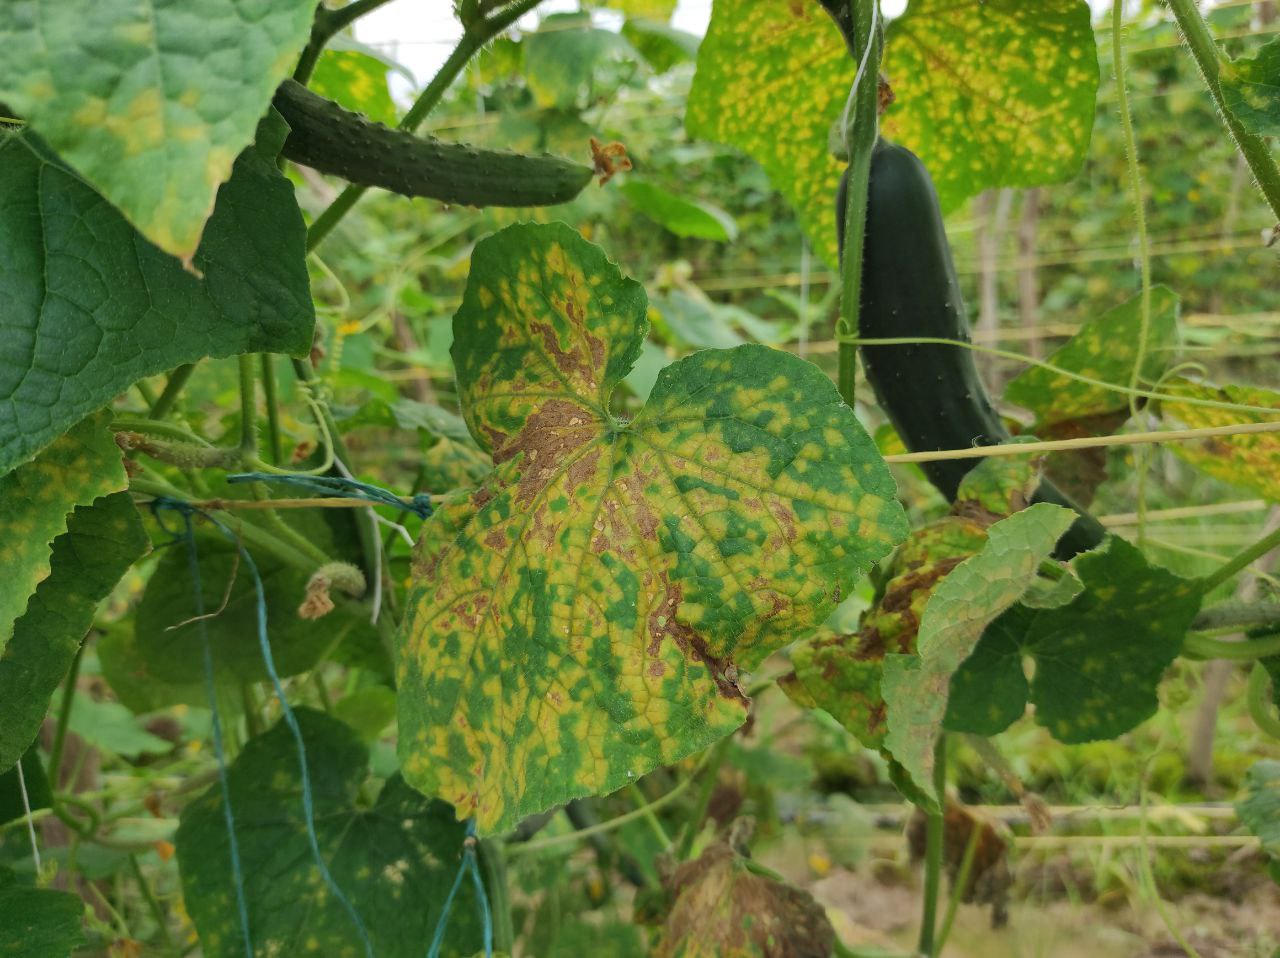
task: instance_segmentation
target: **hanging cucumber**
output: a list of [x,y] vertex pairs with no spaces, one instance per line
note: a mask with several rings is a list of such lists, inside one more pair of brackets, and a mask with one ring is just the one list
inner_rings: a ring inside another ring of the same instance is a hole
[[421,196],[463,205],[516,207],[550,205],[571,201],[591,180],[593,168],[548,154],[529,156],[507,151],[489,150],[394,130],[344,108],[292,80],[283,81],[272,102],[291,128],[282,153],[286,158],[363,186],[376,186],[408,196]]
[[[924,165],[911,151],[880,139],[874,149],[871,166],[858,334],[865,339],[915,337],[970,341],[968,323],[934,186]],[[976,368],[972,351],[959,346],[932,344],[861,346],[864,368],[879,402],[910,451],[932,451],[1002,443],[1011,438],[990,400]],[[1067,505],[1081,516],[1058,543],[1060,559],[1098,546],[1105,534],[1105,528],[1045,479],[1036,492],[1035,500]],[[950,500],[954,501],[961,479],[979,462],[972,458],[921,463],[925,475]],[[843,179],[837,199],[837,224],[843,224],[847,186]]]

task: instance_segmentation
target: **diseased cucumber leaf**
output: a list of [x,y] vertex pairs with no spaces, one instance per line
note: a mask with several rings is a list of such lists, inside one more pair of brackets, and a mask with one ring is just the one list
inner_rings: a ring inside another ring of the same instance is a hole
[[830,267],[838,266],[834,207],[836,191],[844,165],[828,152],[828,130],[840,115],[856,70],[837,27],[816,0],[781,2],[750,0],[715,0],[708,32],[699,49],[696,72],[687,103],[685,122],[689,135],[731,144],[743,150],[762,166],[774,187],[791,203],[813,248]]
[[780,680],[780,686],[800,707],[824,709],[869,748],[882,749],[886,732],[886,707],[881,687],[885,655],[915,653],[922,616],[935,589],[959,564],[983,550],[991,524],[1026,507],[1040,479],[1037,464],[1029,457],[993,457],[983,461],[963,478],[951,515],[912,531],[890,560],[877,569],[877,589],[872,606],[864,611],[852,631],[831,628],[795,645],[790,653],[794,672]]
[[1075,519],[1073,510],[1047,503],[1037,503],[991,526],[982,551],[956,566],[934,590],[921,617],[916,655],[890,654],[885,657],[881,689],[887,708],[887,733],[884,745],[911,777],[917,787],[936,803],[941,801],[933,783],[934,745],[942,729],[952,676],[972,652],[990,622],[1018,601],[1035,579],[1040,566]]
[[[1077,557],[1074,568],[1085,588],[1070,603],[1054,608],[1032,609],[1017,605],[990,626],[974,652],[953,677],[945,724],[948,729],[984,735],[998,734],[1024,713],[1028,699],[1036,705],[1035,718],[1061,742],[1076,743],[1119,737],[1156,712],[1157,686],[1164,670],[1176,656],[1203,597],[1198,584],[1150,564],[1136,547],[1113,535],[1102,547]],[[1021,665],[1025,654],[1036,662],[1034,679],[1028,684]]]
[[425,792],[448,800],[488,834],[569,798],[612,791],[652,769],[698,751],[742,723],[747,703],[735,677],[796,636],[820,624],[871,563],[885,555],[907,530],[891,476],[855,417],[820,370],[787,353],[758,346],[698,352],[663,369],[642,412],[628,424],[609,413],[612,393],[636,360],[647,330],[645,292],[564,224],[511,226],[477,245],[462,306],[455,317],[455,360],[464,415],[477,441],[492,453],[496,469],[468,500],[448,504],[422,529],[406,621],[398,639],[399,747],[405,778]]
[[1059,182],[1074,176],[1086,157],[1092,129],[1099,72],[1089,4],[1083,0],[985,0],[979,3],[958,3],[953,0],[911,0],[905,15],[886,27],[884,71],[896,97],[882,119],[884,135],[917,153],[929,169],[945,212],[989,187],[1010,186],[1026,187]]
[[[253,140],[256,126],[307,41],[315,8],[314,0],[193,0],[187,3],[159,4],[146,0],[20,0],[8,5],[0,31],[0,101],[8,102],[60,156],[161,250],[191,263],[219,188],[231,175],[236,156]],[[108,282],[115,272],[100,271],[96,282]],[[11,155],[2,157],[0,169],[16,161]]]
[[1280,38],[1275,38],[1258,49],[1253,57],[1227,61],[1221,64],[1219,71],[1219,82],[1226,107],[1247,131],[1259,136],[1280,136]]
[[[992,186],[1027,186],[1061,181],[1073,175],[1084,160],[1091,132],[1098,75],[1096,50],[1087,4],[1081,0],[995,0],[959,4],[946,0],[912,0],[907,12],[887,28],[883,69],[897,98],[883,117],[884,134],[917,152],[929,168],[946,210]],[[691,135],[736,145],[761,164],[776,189],[791,203],[814,250],[831,268],[838,266],[833,201],[844,164],[830,154],[828,133],[840,118],[856,69],[837,27],[817,1],[715,0],[707,36],[699,49],[697,70],[688,100],[686,126]]]
[[127,492],[117,492],[76,508],[67,524],[67,531],[54,540],[51,558],[51,574],[37,587],[0,660],[0,767],[1,771],[14,765],[33,741],[46,714],[51,696],[66,674],[92,622],[98,603],[108,595],[133,563],[147,551],[148,543],[136,511]]
[[0,472],[12,469],[139,379],[206,356],[221,357],[249,351],[305,352],[310,348],[314,318],[304,258],[305,228],[290,185],[273,163],[285,131],[278,117],[263,124],[259,144],[240,155],[231,180],[222,187],[195,261],[203,280],[183,271],[179,263],[143,239],[107,202],[57,160],[33,134],[0,136],[0,303],[0,341],[17,352],[0,367]]
[[1244,794],[1235,804],[1236,811],[1242,821],[1261,841],[1263,849],[1274,859],[1280,860],[1280,760],[1261,760],[1252,765],[1245,776]]
[[84,941],[82,922],[85,906],[78,896],[66,892],[29,887],[19,884],[12,869],[0,867],[0,954],[30,958],[63,958]]
[[[1280,434],[1274,433],[1230,435],[1173,443],[1168,446],[1175,454],[1199,470],[1224,481],[1253,491],[1272,502],[1280,502]],[[1178,379],[1165,384],[1162,391],[1190,398],[1275,408],[1280,412],[1280,393],[1262,388],[1230,384],[1221,386]],[[1275,416],[1230,409],[1220,409],[1173,401],[1162,401],[1159,408],[1162,419],[1187,429],[1233,425],[1241,423],[1275,421]]]
[[51,542],[66,531],[69,517],[78,505],[87,505],[102,496],[128,488],[121,453],[107,426],[111,416],[101,412],[75,425],[70,431],[53,442],[39,457],[0,477],[0,529],[4,530],[3,555],[4,576],[0,576],[0,654],[4,651],[18,620],[39,583],[51,575]]
[[[360,803],[360,789],[368,775],[369,751],[349,727],[321,713],[300,707],[294,711],[306,745],[318,845],[334,880],[360,916],[372,940],[375,954],[389,958],[422,958],[459,865],[466,830],[443,803],[424,799],[395,775],[384,786],[371,808]],[[255,954],[299,955],[313,950],[328,955],[364,955],[355,925],[324,882],[314,861],[304,825],[298,753],[290,730],[283,721],[247,744],[228,770],[228,783],[244,877],[250,934]],[[183,812],[175,841],[187,906],[205,954],[213,958],[242,958],[244,938],[236,908],[221,790],[216,782]],[[454,902],[447,934],[445,955],[471,955],[481,938],[472,883],[465,882]]]
[[387,81],[388,65],[377,58],[359,50],[345,49],[326,49],[320,56],[308,85],[317,93],[386,126],[395,126],[398,120],[397,110],[391,98]]
[[[1135,296],[1082,326],[1076,334],[1047,358],[1049,364],[1104,382],[1127,387],[1136,360],[1141,336],[1141,296]],[[1045,426],[1129,409],[1129,395],[1076,380],[1034,365],[1009,382],[1004,398],[1031,411],[1038,418],[1031,430],[1041,435]],[[1152,287],[1151,312],[1141,379],[1148,383],[1157,381],[1171,362],[1178,339],[1179,297],[1166,286]]]

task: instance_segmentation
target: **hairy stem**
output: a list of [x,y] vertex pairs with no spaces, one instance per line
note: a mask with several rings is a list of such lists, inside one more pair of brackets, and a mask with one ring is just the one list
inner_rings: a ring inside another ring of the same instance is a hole
[[1206,594],[1218,586],[1228,581],[1267,553],[1280,546],[1280,529],[1277,529],[1240,552],[1202,580],[1202,587]]
[[1246,131],[1224,103],[1219,80],[1221,56],[1207,23],[1199,10],[1196,0],[1168,0],[1168,5],[1173,13],[1187,46],[1199,69],[1226,127],[1253,175],[1254,179],[1276,218],[1280,221],[1280,170],[1266,140]]
[[927,812],[925,867],[925,881],[923,893],[922,916],[917,949],[920,955],[932,958],[937,954],[935,934],[940,887],[944,844],[944,822],[946,795],[946,735],[941,733],[935,745],[934,768],[934,784],[938,799],[937,810]]
[[268,454],[273,465],[279,465],[283,457],[278,390],[274,355],[264,352],[260,357],[260,371],[267,414],[268,434]]
[[149,418],[154,420],[163,418],[168,412],[194,371],[195,363],[189,363],[177,367],[171,372],[161,393],[149,410]]

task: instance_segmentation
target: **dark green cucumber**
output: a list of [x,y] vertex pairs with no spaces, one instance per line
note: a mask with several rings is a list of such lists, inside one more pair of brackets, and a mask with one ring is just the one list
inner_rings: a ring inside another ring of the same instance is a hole
[[530,156],[508,151],[487,150],[388,128],[318,95],[289,78],[277,89],[273,104],[291,128],[282,152],[286,158],[362,186],[376,186],[408,196],[428,197],[457,205],[518,207],[552,205],[572,200],[592,180],[593,168],[548,154]]
[[[923,163],[909,150],[880,140],[874,149],[871,166],[858,334],[865,339],[916,337],[970,341],[968,319],[953,264],[935,188]],[[972,351],[959,346],[928,344],[861,346],[864,369],[880,404],[910,451],[932,451],[1002,443],[1011,439],[978,374]],[[1081,516],[1059,542],[1057,555],[1065,557],[1096,547],[1106,534],[1102,525],[1045,479],[1034,498],[1074,508]],[[962,478],[979,462],[974,459],[954,459],[921,463],[925,475],[950,500],[954,500]],[[846,184],[842,181],[837,203],[837,224],[843,224]]]

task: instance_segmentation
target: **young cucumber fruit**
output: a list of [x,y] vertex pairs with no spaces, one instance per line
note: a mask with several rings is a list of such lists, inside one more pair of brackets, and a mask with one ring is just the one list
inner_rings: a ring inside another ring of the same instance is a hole
[[278,88],[272,103],[291,128],[282,153],[286,158],[364,186],[376,186],[408,196],[422,196],[460,205],[520,207],[558,204],[573,199],[592,180],[593,168],[548,154],[530,156],[508,151],[487,150],[392,129],[346,109],[289,79]]
[[[912,337],[970,341],[967,316],[952,261],[935,188],[923,163],[908,149],[879,140],[875,146],[871,164],[858,336],[869,339]],[[1011,439],[979,376],[972,351],[959,346],[932,344],[860,346],[866,374],[880,404],[909,450],[932,451],[1002,443]],[[1097,546],[1105,535],[1104,527],[1045,479],[1038,488],[1035,499],[1073,507],[1081,516],[1058,543],[1060,559]],[[925,475],[950,500],[954,500],[962,477],[979,462],[975,459],[954,459],[921,463]],[[842,238],[847,186],[847,172],[837,197],[837,225]]]

